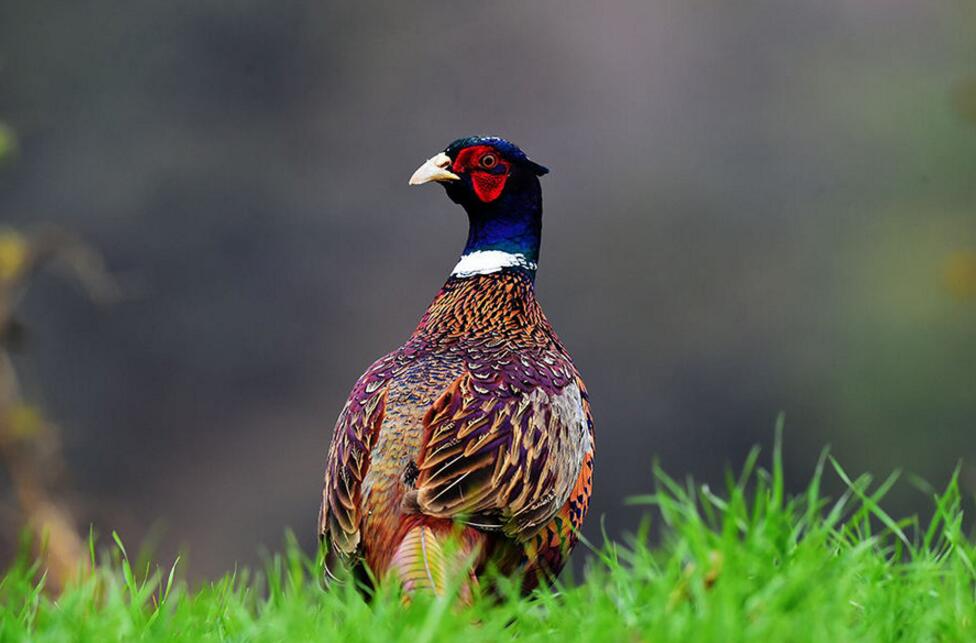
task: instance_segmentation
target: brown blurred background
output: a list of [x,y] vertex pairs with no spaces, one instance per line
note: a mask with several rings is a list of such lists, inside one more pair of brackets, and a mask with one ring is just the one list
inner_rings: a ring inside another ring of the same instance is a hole
[[[803,483],[826,443],[849,469],[883,474],[899,466],[941,485],[960,458],[976,464],[976,2],[839,0],[814,2],[416,3],[179,0],[113,1],[0,0],[0,119],[16,136],[16,150],[0,166],[0,222],[23,230],[53,222],[98,248],[126,294],[118,304],[100,308],[51,275],[39,277],[19,311],[28,336],[14,358],[25,394],[62,428],[69,498],[78,522],[136,543],[154,539],[161,559],[188,550],[190,575],[200,579],[257,560],[260,547],[277,548],[287,525],[311,548],[325,452],[334,420],[354,380],[373,359],[404,341],[455,261],[466,232],[464,215],[437,189],[407,189],[406,179],[419,163],[461,134],[504,134],[553,171],[544,181],[546,225],[538,287],[544,306],[587,379],[598,424],[596,488],[588,534],[598,540],[601,514],[613,536],[635,528],[640,509],[623,505],[626,496],[650,491],[652,457],[674,474],[715,482],[756,443],[770,445],[776,413],[786,411],[786,467],[795,486]],[[927,508],[926,496],[905,485],[890,500],[900,512]]]

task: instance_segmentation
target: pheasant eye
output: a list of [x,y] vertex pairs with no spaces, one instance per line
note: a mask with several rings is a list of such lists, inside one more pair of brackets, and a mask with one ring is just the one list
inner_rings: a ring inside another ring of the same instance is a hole
[[497,163],[497,157],[493,154],[488,153],[481,157],[480,162],[481,166],[486,169],[490,169],[494,167]]

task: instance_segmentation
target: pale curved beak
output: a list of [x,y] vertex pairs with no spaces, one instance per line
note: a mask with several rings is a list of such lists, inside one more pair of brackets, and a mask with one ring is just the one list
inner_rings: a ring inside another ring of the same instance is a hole
[[408,184],[412,186],[424,184],[430,182],[437,182],[456,181],[461,178],[448,169],[452,163],[451,159],[443,152],[436,155],[428,160],[416,170],[410,178]]

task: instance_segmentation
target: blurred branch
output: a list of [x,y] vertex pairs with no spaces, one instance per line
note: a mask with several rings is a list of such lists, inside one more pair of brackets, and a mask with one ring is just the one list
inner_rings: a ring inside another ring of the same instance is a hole
[[17,376],[9,352],[19,326],[14,319],[15,310],[36,273],[45,268],[55,269],[77,281],[92,300],[101,304],[118,299],[119,289],[107,271],[99,254],[78,238],[58,228],[51,227],[28,236],[10,229],[0,230],[0,459],[7,471],[23,521],[41,546],[41,555],[46,563],[49,583],[57,591],[81,568],[86,556],[86,547],[65,502],[53,492],[54,483],[65,469],[59,432],[56,426],[45,420],[40,412],[23,400]]
[[24,235],[11,229],[0,229],[0,288],[5,289],[0,294],[0,306],[8,294],[15,296],[8,303],[15,304],[22,295],[34,274],[44,268],[51,268],[75,280],[95,303],[110,303],[119,299],[120,289],[108,271],[100,254],[78,237],[56,226],[47,226],[30,235]]

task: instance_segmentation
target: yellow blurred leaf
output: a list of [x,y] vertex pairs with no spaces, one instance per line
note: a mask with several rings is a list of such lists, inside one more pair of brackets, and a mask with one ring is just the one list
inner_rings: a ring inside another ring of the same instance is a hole
[[13,154],[17,148],[17,143],[16,136],[11,128],[0,122],[0,160],[2,160],[9,155]]
[[17,439],[25,439],[33,437],[40,431],[43,425],[43,418],[40,412],[35,408],[25,404],[16,404],[9,410],[7,419],[8,423],[9,437]]
[[0,282],[8,281],[16,276],[23,267],[29,253],[28,243],[23,236],[11,230],[0,230]]
[[976,124],[976,77],[969,77],[956,83],[952,91],[952,100],[954,111],[963,119],[972,124]]
[[945,263],[943,274],[944,282],[951,295],[960,300],[976,298],[976,251],[958,251],[950,254]]

